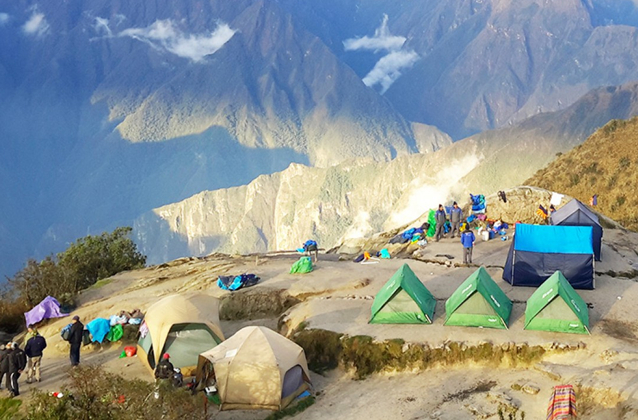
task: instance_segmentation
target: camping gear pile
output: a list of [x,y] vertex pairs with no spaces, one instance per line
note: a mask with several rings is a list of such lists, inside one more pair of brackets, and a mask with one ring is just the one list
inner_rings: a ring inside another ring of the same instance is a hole
[[476,195],[470,194],[470,198],[472,203],[472,207],[471,207],[473,215],[474,214],[482,214],[486,212],[486,203],[485,198],[483,194]]
[[353,262],[357,263],[366,264],[375,264],[380,262],[380,259],[391,259],[391,255],[388,249],[384,248],[377,252],[370,252],[366,251],[354,258]]
[[[446,316],[444,325],[488,328],[507,329],[512,308],[512,302],[494,281],[484,267],[480,267],[461,284],[445,303]],[[524,329],[585,334],[589,334],[589,324],[588,307],[560,271],[556,272],[544,282],[527,301]],[[369,323],[388,324],[402,323],[409,324],[432,324],[436,300],[406,263],[390,279],[375,296],[371,311]]]
[[390,239],[389,242],[391,244],[396,244],[415,243],[420,240],[424,239],[430,227],[430,223],[425,223],[419,227],[415,228],[410,228],[399,234]]
[[246,273],[236,276],[219,276],[217,282],[218,287],[224,290],[234,291],[238,290],[242,288],[253,286],[259,282],[260,278],[254,274],[247,274]]

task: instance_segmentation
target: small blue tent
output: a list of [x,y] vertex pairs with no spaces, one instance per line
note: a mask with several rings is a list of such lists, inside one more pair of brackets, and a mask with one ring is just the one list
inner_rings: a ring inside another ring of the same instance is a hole
[[574,199],[559,209],[551,215],[551,225],[564,226],[591,226],[593,230],[593,248],[596,261],[601,261],[601,246],[603,234],[603,229],[599,221],[598,216],[578,200]]
[[503,274],[503,279],[514,286],[527,286],[536,287],[540,285],[556,271],[561,271],[574,289],[594,289],[594,253],[592,243],[592,226],[556,226],[517,224],[514,238],[511,244]]

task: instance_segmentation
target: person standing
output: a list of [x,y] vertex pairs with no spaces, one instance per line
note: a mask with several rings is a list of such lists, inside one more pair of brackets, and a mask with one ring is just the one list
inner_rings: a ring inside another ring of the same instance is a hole
[[463,248],[464,253],[463,254],[463,260],[464,264],[472,264],[472,253],[475,240],[475,236],[473,232],[468,228],[462,233],[460,238]]
[[9,357],[10,393],[10,397],[20,396],[19,387],[19,378],[26,367],[27,363],[26,356],[25,352],[19,348],[18,344],[14,342]]
[[439,204],[438,209],[435,214],[436,225],[435,234],[435,241],[438,242],[443,235],[444,231],[444,226],[447,219],[445,211],[443,205]]
[[455,238],[455,234],[460,236],[460,224],[463,218],[463,214],[462,210],[458,205],[456,201],[453,203],[453,207],[450,212],[451,234],[451,238]]
[[2,389],[2,380],[6,374],[6,388],[9,389],[9,381],[10,383],[8,372],[8,355],[9,349],[3,343],[0,347],[0,389]]
[[84,325],[80,321],[79,316],[75,315],[72,320],[72,325],[69,337],[70,347],[70,357],[71,365],[75,367],[79,365],[80,361],[80,348],[82,344]]
[[28,357],[27,370],[27,378],[26,382],[30,384],[35,376],[35,381],[40,382],[41,378],[40,369],[43,352],[47,345],[45,338],[39,334],[33,325],[28,325],[28,333],[30,337],[28,340],[24,350],[27,357]]

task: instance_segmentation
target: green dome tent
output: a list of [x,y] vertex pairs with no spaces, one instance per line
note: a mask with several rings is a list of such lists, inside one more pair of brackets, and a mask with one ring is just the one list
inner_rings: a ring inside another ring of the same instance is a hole
[[407,323],[416,324],[431,324],[436,304],[436,300],[407,264],[403,264],[377,294],[372,305],[370,323],[383,324]]
[[446,320],[444,325],[479,327],[506,329],[512,308],[512,303],[483,267],[479,267],[474,273],[463,282],[446,302]]
[[528,300],[525,312],[525,329],[558,332],[589,334],[589,318],[587,305],[570,284],[560,271],[556,272],[540,285]]

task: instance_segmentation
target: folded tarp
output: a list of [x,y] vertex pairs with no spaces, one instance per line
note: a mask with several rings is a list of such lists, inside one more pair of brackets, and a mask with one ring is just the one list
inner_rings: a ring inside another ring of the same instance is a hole
[[27,326],[36,324],[40,322],[44,319],[54,318],[67,316],[69,314],[61,313],[60,308],[60,304],[54,297],[48,296],[32,309],[24,314],[25,316]]
[[302,257],[292,265],[290,272],[292,274],[299,273],[301,274],[311,272],[313,269],[312,261],[310,257]]
[[87,324],[86,328],[92,336],[92,341],[102,343],[106,337],[110,330],[110,325],[109,320],[102,318],[96,318]]

